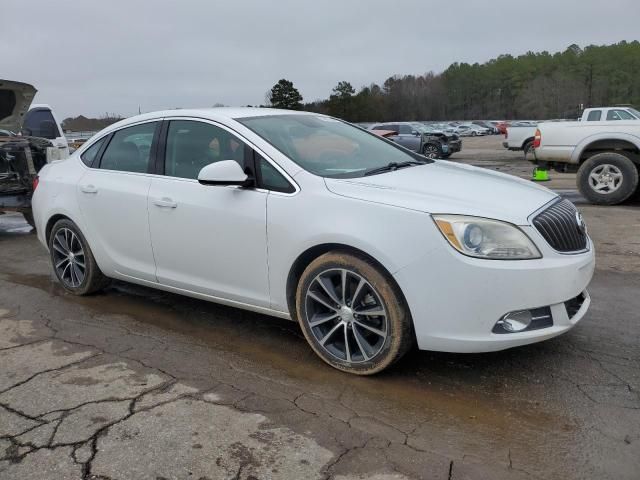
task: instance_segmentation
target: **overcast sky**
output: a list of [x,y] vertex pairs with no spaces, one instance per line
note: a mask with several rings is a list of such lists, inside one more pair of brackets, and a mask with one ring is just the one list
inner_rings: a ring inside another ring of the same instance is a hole
[[509,1],[447,0],[182,0],[178,1],[142,0],[2,0],[0,38],[0,77],[32,83],[39,91],[35,101],[50,104],[63,116],[97,116],[109,112],[125,115],[174,107],[263,104],[266,91],[281,78],[291,79],[307,101],[327,97],[338,81],[349,80],[356,89],[372,82],[380,83],[393,74],[420,74],[431,70],[440,72],[453,62],[483,62],[503,53],[520,54],[530,50],[555,52],[575,43],[581,46],[639,39],[640,0],[513,0]]

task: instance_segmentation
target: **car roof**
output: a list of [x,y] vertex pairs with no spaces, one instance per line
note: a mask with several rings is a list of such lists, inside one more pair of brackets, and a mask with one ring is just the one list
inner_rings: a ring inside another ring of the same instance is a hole
[[248,107],[215,107],[211,108],[175,109],[151,112],[130,117],[115,123],[104,129],[105,132],[115,130],[133,124],[141,122],[169,117],[192,117],[224,122],[230,120],[252,117],[280,115],[302,115],[306,114],[310,115],[325,116],[320,114],[311,112],[268,108]]

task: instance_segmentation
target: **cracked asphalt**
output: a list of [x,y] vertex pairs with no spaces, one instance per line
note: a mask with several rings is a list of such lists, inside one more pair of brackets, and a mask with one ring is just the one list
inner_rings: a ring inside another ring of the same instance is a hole
[[[414,351],[390,371],[371,378],[359,378],[335,371],[316,358],[294,323],[118,282],[99,295],[80,298],[67,295],[54,279],[47,254],[18,213],[0,217],[0,477],[4,479],[315,479],[585,479],[637,479],[640,463],[640,209],[637,205],[601,208],[578,203],[597,245],[598,265],[590,291],[594,303],[587,317],[568,334],[536,345],[482,355],[460,355]],[[482,151],[491,152],[491,139],[464,142],[475,163],[483,164]],[[528,166],[514,157],[503,156],[491,166],[516,173],[526,172]]]

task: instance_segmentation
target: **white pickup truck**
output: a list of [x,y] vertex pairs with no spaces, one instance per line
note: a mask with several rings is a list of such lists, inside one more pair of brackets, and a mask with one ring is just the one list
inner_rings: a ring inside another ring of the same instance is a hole
[[640,164],[640,112],[628,107],[588,108],[583,115],[583,120],[577,122],[539,123],[534,142],[535,163],[540,167],[553,168],[559,171],[577,171],[577,186],[584,197],[594,204],[612,205],[622,203],[638,191]]
[[524,151],[525,159],[530,159],[530,154],[532,153],[532,149],[537,126],[534,122],[529,125],[518,125],[518,124],[507,127],[505,135],[505,139],[503,142],[503,147],[513,151]]

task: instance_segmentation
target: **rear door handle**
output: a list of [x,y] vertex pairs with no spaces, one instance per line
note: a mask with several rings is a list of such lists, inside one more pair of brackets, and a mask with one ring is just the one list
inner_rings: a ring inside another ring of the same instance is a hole
[[84,193],[90,194],[94,194],[98,193],[98,192],[97,188],[93,185],[89,184],[90,185],[85,185],[81,186],[81,191]]
[[162,208],[175,208],[177,207],[177,203],[172,200],[173,199],[166,197],[164,197],[160,199],[154,199],[153,201],[154,205],[155,205]]

